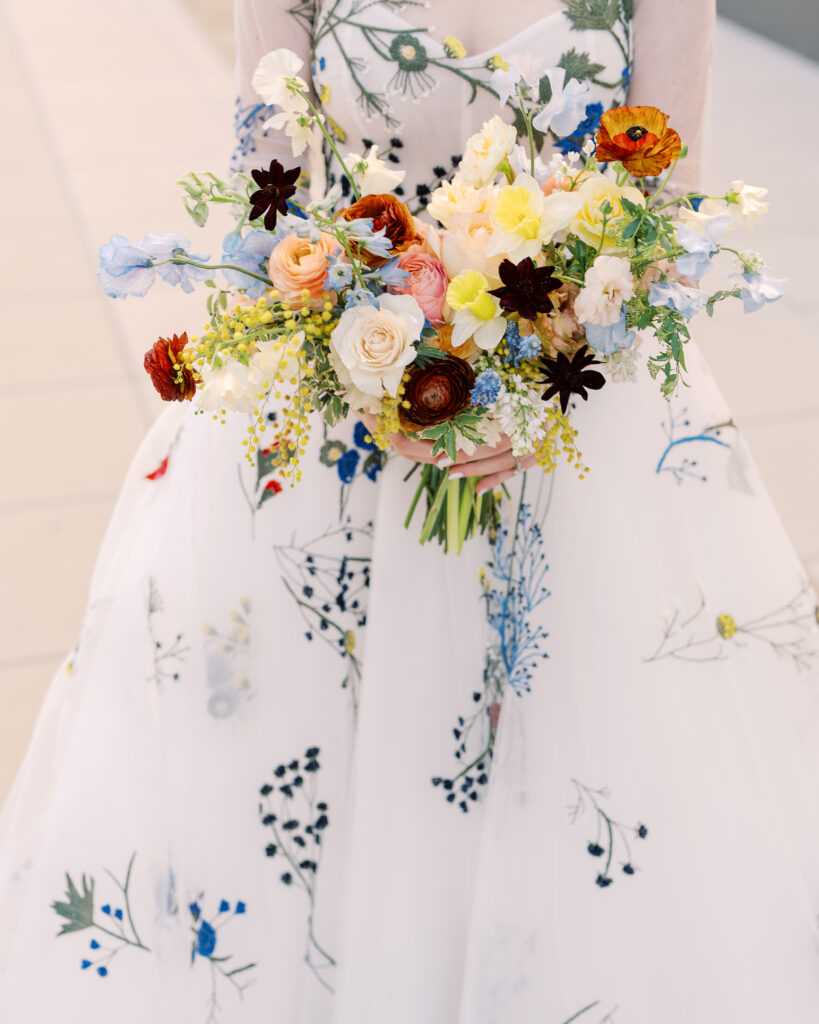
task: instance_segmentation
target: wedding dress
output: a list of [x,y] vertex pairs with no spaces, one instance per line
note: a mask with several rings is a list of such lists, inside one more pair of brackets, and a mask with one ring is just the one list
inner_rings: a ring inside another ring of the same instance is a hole
[[[135,457],[98,560],[82,633],[51,686],[0,827],[0,1019],[5,1024],[143,1024],[150,1020],[185,1024],[815,1024],[819,1017],[819,634],[814,596],[706,365],[691,344],[691,387],[666,404],[639,356],[635,382],[610,384],[572,411],[590,474],[530,472],[510,486],[509,516],[495,538],[470,541],[461,557],[449,557],[402,526],[415,483],[401,457],[382,458],[349,423],[315,436],[298,487],[281,490],[263,453],[252,466],[241,453],[248,420],[236,413],[225,425],[181,407],[166,411]],[[319,4],[246,0],[238,5],[240,167],[291,159],[284,141],[264,136],[249,79],[262,52],[284,45],[303,53],[333,131],[352,150],[374,143],[407,174],[403,195],[419,210],[469,134],[499,107],[487,89],[490,55],[534,50],[591,82],[586,132],[602,109],[630,99],[661,106],[693,149],[688,171],[698,173],[713,14],[709,0],[683,4],[595,0],[505,5],[327,0]]]

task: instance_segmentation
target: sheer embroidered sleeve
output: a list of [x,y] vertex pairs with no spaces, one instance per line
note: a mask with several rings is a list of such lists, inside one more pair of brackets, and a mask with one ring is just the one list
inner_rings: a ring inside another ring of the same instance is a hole
[[263,131],[262,125],[274,112],[274,108],[265,105],[252,87],[253,74],[261,57],[271,50],[285,48],[295,51],[305,63],[300,74],[310,83],[311,41],[315,9],[314,0],[235,0],[234,15],[237,59],[235,73],[237,95],[235,119],[237,142],[231,161],[231,171],[248,173],[251,168],[269,164],[271,159],[277,159],[286,167],[295,166],[297,162],[292,153],[289,141],[283,132]]
[[649,104],[660,108],[670,115],[669,123],[689,145],[689,155],[679,165],[672,180],[677,187],[700,188],[703,174],[710,113],[710,77],[715,25],[715,0],[686,0],[672,4],[659,0],[634,0],[633,43],[634,68],[628,94],[629,105]]

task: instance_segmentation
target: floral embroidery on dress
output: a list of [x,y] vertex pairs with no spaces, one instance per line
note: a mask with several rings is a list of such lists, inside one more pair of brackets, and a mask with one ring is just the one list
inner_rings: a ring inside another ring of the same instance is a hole
[[153,577],[148,578],[148,608],[147,621],[152,653],[153,671],[147,679],[160,684],[168,680],[179,681],[181,669],[191,648],[184,645],[184,637],[180,631],[169,638],[159,639],[155,620],[164,610],[163,600],[157,584]]
[[206,638],[205,646],[207,682],[210,693],[208,700],[208,711],[215,718],[226,718],[232,715],[242,703],[253,697],[249,674],[251,627],[251,603],[249,598],[243,598],[230,613],[230,623],[226,628],[219,629],[208,623],[203,628]]
[[94,937],[89,942],[88,953],[81,959],[80,966],[83,971],[93,969],[100,978],[108,977],[110,962],[125,949],[132,948],[150,952],[150,948],[143,944],[137,931],[131,909],[129,891],[136,852],[129,861],[124,882],[120,882],[107,870],[123,901],[123,907],[107,902],[100,906],[98,917],[95,905],[95,879],[82,874],[79,888],[68,872],[66,876],[66,895],[64,900],[56,900],[50,905],[62,920],[58,937],[70,933],[91,929]]
[[668,659],[698,663],[725,660],[734,648],[766,646],[780,656],[791,660],[798,670],[810,669],[819,653],[815,643],[819,614],[815,594],[809,581],[805,578],[794,597],[770,611],[748,619],[739,619],[726,610],[713,616],[704,594],[700,593],[699,603],[691,614],[685,615],[678,607],[665,621],[662,638],[654,652],[644,660],[648,663]]
[[337,438],[326,438],[320,451],[320,460],[324,465],[335,469],[341,482],[339,501],[339,521],[343,520],[351,491],[351,485],[363,476],[372,482],[376,481],[387,460],[387,454],[379,449],[370,437],[367,428],[361,421],[356,421],[353,431],[353,446],[348,446],[346,442]]
[[587,851],[590,856],[601,859],[605,857],[605,862],[598,872],[595,881],[598,887],[605,888],[612,884],[611,867],[616,854],[622,858],[619,863],[622,873],[628,876],[633,876],[636,870],[628,837],[630,833],[636,838],[642,840],[648,836],[648,829],[642,822],[635,826],[627,826],[609,816],[601,803],[612,795],[607,789],[592,789],[572,778],[576,793],[576,801],[569,809],[569,820],[573,826],[580,816],[584,816],[588,812],[593,812],[596,826],[595,838],[587,842]]
[[670,473],[679,485],[687,478],[705,482],[709,479],[703,472],[697,459],[685,453],[690,449],[681,450],[683,446],[709,447],[714,446],[730,451],[733,443],[726,439],[737,428],[731,419],[714,425],[692,428],[687,407],[676,412],[669,402],[668,409],[668,420],[663,428],[666,435],[667,444],[656,466],[656,474]]
[[[336,528],[330,528],[308,542],[276,546],[274,551],[283,573],[282,580],[286,589],[297,605],[306,627],[304,635],[309,642],[318,639],[329,646],[345,663],[346,669],[341,685],[350,690],[354,714],[358,706],[358,691],[362,666],[357,650],[357,632],[367,626],[367,594],[370,584],[372,523],[362,528],[353,526],[349,521]],[[347,552],[339,552],[340,542],[347,546]]]
[[[561,1023],[564,1024],[573,1024],[585,1017],[591,1024],[591,1020],[586,1016],[594,1010],[599,1010],[601,1003],[599,999],[581,1009]],[[614,1016],[618,1009],[616,1006],[603,1017],[597,1020],[596,1024],[616,1024]]]
[[187,906],[191,921],[190,928],[192,934],[190,962],[193,967],[199,958],[209,964],[211,979],[211,993],[208,1000],[208,1015],[204,1024],[219,1024],[221,1007],[219,1000],[219,991],[227,981],[242,1000],[244,992],[255,980],[248,972],[258,967],[254,961],[237,966],[231,965],[234,955],[230,953],[225,954],[219,944],[222,930],[234,919],[245,915],[247,908],[245,902],[239,900],[232,904],[226,899],[221,899],[215,912],[206,916],[204,908],[205,892],[201,893]]
[[265,782],[260,788],[259,814],[262,826],[270,831],[272,840],[265,847],[265,856],[285,861],[280,881],[285,885],[303,890],[308,899],[307,934],[304,961],[320,983],[332,992],[326,975],[336,962],[319,943],[314,932],[314,916],[317,876],[321,859],[323,834],[329,823],[327,803],[317,799],[316,780],[320,767],[318,747],[309,747],[302,758],[278,765],[272,772],[273,782]]
[[237,141],[230,160],[229,169],[231,173],[241,172],[246,165],[254,161],[247,159],[257,152],[257,139],[266,136],[267,132],[262,130],[262,125],[275,113],[274,108],[262,103],[258,103],[242,106],[241,101],[237,98],[235,103],[234,120],[234,129]]

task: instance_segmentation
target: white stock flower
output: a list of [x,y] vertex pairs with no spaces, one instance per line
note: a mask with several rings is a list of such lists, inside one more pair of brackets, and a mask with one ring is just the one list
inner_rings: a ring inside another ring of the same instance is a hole
[[578,321],[609,327],[620,319],[622,305],[634,296],[635,286],[628,259],[615,256],[599,255],[586,273],[585,282],[574,302],[574,311]]
[[214,412],[224,410],[248,412],[258,405],[258,382],[255,376],[251,374],[248,367],[233,359],[229,359],[215,370],[206,363],[199,371],[203,381],[194,397],[195,404],[201,408]]
[[406,175],[406,171],[393,169],[377,156],[379,147],[373,144],[365,156],[355,153],[348,154],[346,158],[347,165],[358,180],[359,189],[362,196],[373,194],[389,193],[402,183]]
[[420,337],[425,323],[425,315],[415,299],[408,295],[382,295],[379,299],[379,307],[372,305],[353,306],[343,312],[330,338],[330,347],[348,371],[354,386],[367,395],[380,397],[385,393],[396,396],[405,367],[415,359],[416,351],[414,344]]
[[769,204],[761,200],[769,193],[766,188],[751,186],[740,180],[735,180],[731,184],[727,197],[728,201],[728,211],[738,225],[748,228],[755,226],[768,211]]
[[266,104],[279,107],[284,110],[305,112],[309,108],[304,98],[291,90],[290,86],[291,82],[303,91],[307,92],[307,83],[297,75],[303,66],[303,60],[291,50],[283,48],[269,52],[262,57],[253,73],[252,86]]
[[516,144],[517,136],[514,126],[508,125],[496,114],[483,125],[482,129],[468,139],[455,179],[459,183],[481,186],[489,184],[495,176],[498,167],[511,152]]

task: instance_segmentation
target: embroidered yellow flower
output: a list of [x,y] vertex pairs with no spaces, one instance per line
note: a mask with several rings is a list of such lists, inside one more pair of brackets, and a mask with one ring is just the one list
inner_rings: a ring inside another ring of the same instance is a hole
[[727,639],[733,637],[736,633],[738,628],[734,618],[730,615],[726,614],[719,614],[716,623],[718,633],[722,638]]
[[487,63],[489,70],[498,70],[509,71],[509,63],[499,54],[497,53],[491,56]]
[[467,52],[465,46],[460,40],[452,35],[447,35],[444,40],[444,46],[447,57],[461,59],[467,56]]

